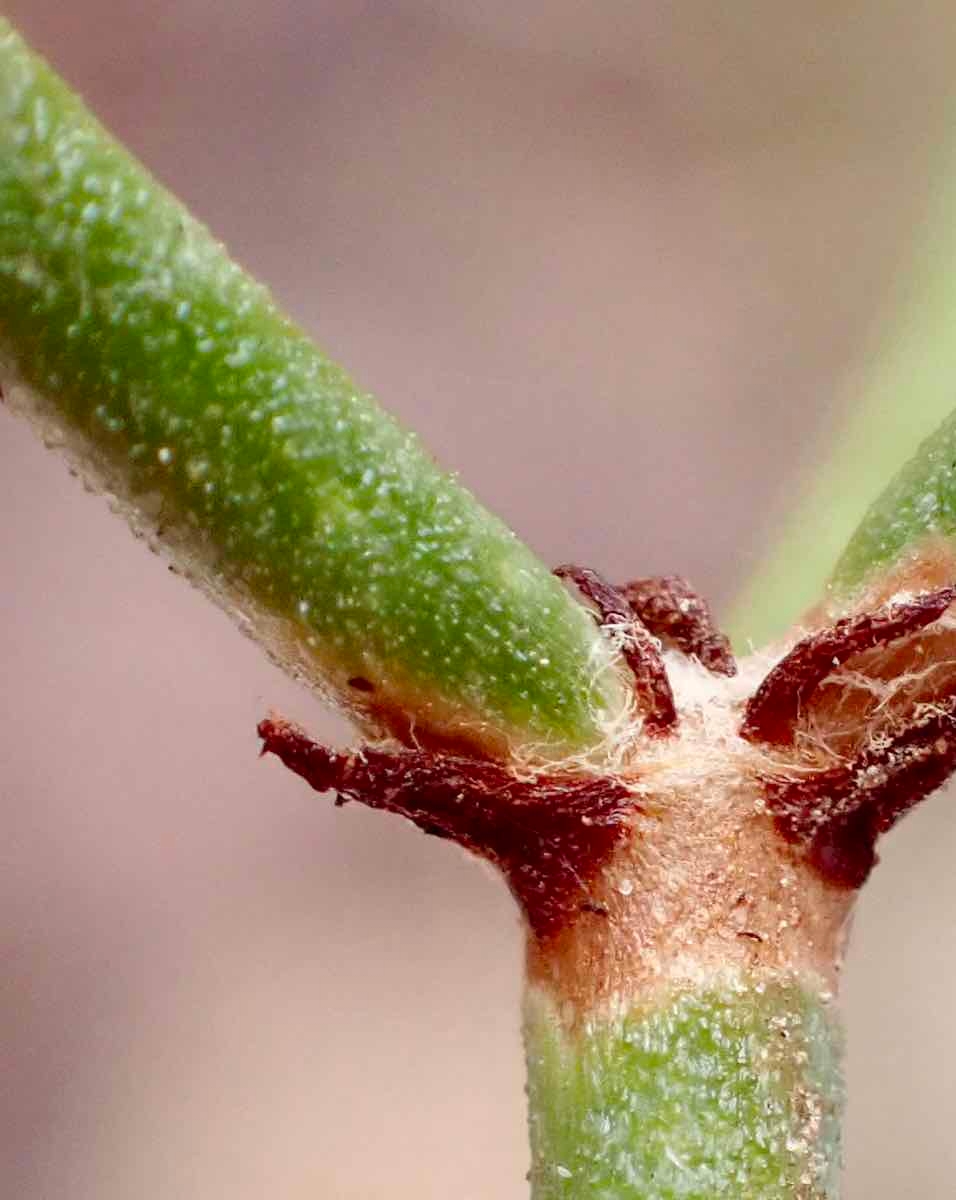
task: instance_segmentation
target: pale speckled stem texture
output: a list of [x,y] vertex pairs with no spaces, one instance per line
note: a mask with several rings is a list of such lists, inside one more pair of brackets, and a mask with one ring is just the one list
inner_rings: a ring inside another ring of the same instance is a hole
[[540,993],[528,995],[525,1028],[528,1065],[533,1200],[837,1200],[839,1193],[840,1136],[843,1090],[839,1067],[841,1034],[829,1006],[814,989],[754,977],[711,988],[687,988],[636,1006],[618,1019],[591,1018],[572,1030],[563,1030],[560,1015]]
[[534,745],[558,755],[593,746],[624,704],[609,652],[585,612],[509,530],[433,464],[421,447],[278,311],[266,291],[242,272],[202,226],[111,139],[62,83],[0,18],[0,335],[7,399],[39,420],[96,484],[113,492],[138,528],[161,533],[186,570],[241,619],[286,666],[389,729],[414,719],[416,730],[495,747]]

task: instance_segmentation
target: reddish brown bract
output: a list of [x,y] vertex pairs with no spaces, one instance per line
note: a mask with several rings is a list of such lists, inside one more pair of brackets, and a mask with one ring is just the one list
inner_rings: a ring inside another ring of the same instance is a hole
[[[906,701],[885,709],[877,723],[862,718],[855,745],[843,746],[840,753],[850,759],[828,768],[814,761],[811,746],[804,761],[797,757],[793,764],[800,774],[776,774],[763,778],[767,804],[779,832],[789,843],[803,846],[809,860],[831,883],[850,888],[860,887],[876,862],[876,840],[909,810],[945,782],[956,766],[956,696],[905,694]],[[793,747],[803,712],[813,698],[814,692],[833,670],[865,652],[911,637],[942,616],[956,596],[956,588],[948,587],[844,619],[800,641],[767,675],[747,705],[741,731],[743,738],[781,748]],[[856,670],[879,676],[879,664],[863,657]],[[915,642],[909,656],[921,663],[921,646]],[[828,711],[817,705],[814,718],[818,724]]]
[[798,643],[767,675],[747,705],[741,731],[743,738],[781,746],[793,745],[800,711],[814,691],[831,672],[854,655],[879,645],[884,645],[917,631],[939,618],[956,597],[956,589],[950,587],[922,595],[911,601],[890,605],[876,611],[842,619],[831,627],[812,634]]
[[313,741],[304,731],[281,719],[269,718],[258,725],[264,753],[272,753],[318,791],[336,791],[338,804],[353,801],[406,817],[428,834],[449,839],[501,867],[539,940],[554,935],[581,911],[594,912],[598,908],[588,886],[629,828],[628,817],[636,808],[630,792],[617,781],[595,777],[542,775],[527,780],[490,761],[410,749],[391,752],[369,749],[341,755]]
[[876,860],[875,845],[877,838],[892,827],[905,813],[943,784],[956,766],[956,698],[939,705],[924,706],[907,726],[893,737],[884,736],[870,743],[850,764],[810,774],[800,779],[767,778],[765,784],[768,808],[774,815],[777,828],[788,842],[805,845],[810,861],[832,882],[855,889],[862,885]]
[[681,576],[639,578],[623,584],[621,590],[636,615],[647,629],[666,644],[698,659],[705,668],[714,673],[730,677],[736,674],[737,667],[728,638],[717,629],[707,603]]
[[677,714],[673,692],[658,648],[653,639],[637,617],[624,595],[593,569],[566,564],[555,569],[555,576],[572,581],[585,597],[596,606],[600,623],[604,628],[620,630],[624,634],[621,652],[633,675],[636,695],[644,718],[644,729],[651,734],[664,734],[676,726]]
[[[956,688],[950,671],[921,692],[919,670],[891,704],[882,701],[869,708],[826,704],[813,694],[835,668],[860,655],[853,674],[879,687],[910,663],[925,664],[925,646],[915,635],[942,615],[956,597],[956,588],[950,587],[842,620],[803,639],[770,671],[746,706],[741,732],[744,739],[773,746],[773,761],[754,750],[739,756],[741,778],[761,786],[777,831],[829,882],[841,888],[859,888],[876,860],[875,843],[906,811],[943,783],[956,767]],[[352,800],[408,818],[427,834],[449,839],[502,868],[539,944],[547,943],[578,920],[615,919],[599,876],[626,839],[635,836],[634,764],[627,785],[619,778],[556,770],[519,775],[509,764],[450,750],[410,747],[337,753],[282,719],[271,718],[259,724],[264,753],[272,753],[318,791],[335,791],[338,805]],[[656,638],[697,659],[715,674],[732,676],[737,668],[726,639],[714,628],[707,605],[678,577],[635,580],[618,590],[592,569],[563,565],[554,573],[572,582],[593,606],[600,626],[614,637],[632,674],[645,732],[655,737],[677,732],[677,706]],[[889,667],[885,655],[864,653],[906,638]],[[372,693],[376,686],[362,675],[348,680],[354,690]],[[803,712],[813,737],[798,742],[796,735]],[[762,935],[745,928],[736,937],[757,941]],[[694,754],[694,747],[674,744],[678,757]],[[667,742],[656,743],[657,762],[670,749]]]

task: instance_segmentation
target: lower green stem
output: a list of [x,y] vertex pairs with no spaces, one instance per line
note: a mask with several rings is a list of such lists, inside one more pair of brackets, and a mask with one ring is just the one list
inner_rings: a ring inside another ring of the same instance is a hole
[[537,988],[528,993],[525,1024],[532,1165],[532,1200],[792,1200],[835,1200],[839,1193],[840,1123],[843,1092],[839,1066],[841,1034],[825,997],[792,981],[761,981],[753,977],[718,987],[672,991],[664,1001],[633,1009],[624,1017],[583,1019],[567,1030],[554,1003]]

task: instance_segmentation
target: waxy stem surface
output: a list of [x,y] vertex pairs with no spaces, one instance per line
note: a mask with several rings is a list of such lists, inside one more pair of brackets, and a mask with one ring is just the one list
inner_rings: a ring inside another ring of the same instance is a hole
[[282,664],[309,683],[318,683],[372,728],[481,746],[502,753],[520,745],[553,756],[593,748],[624,705],[609,649],[563,588],[508,529],[432,463],[420,445],[278,311],[267,293],[230,260],[220,245],[109,136],[0,17],[0,348],[6,401],[39,422],[48,442],[62,446],[90,481],[112,494],[137,531],[160,540],[180,567],[252,632]]

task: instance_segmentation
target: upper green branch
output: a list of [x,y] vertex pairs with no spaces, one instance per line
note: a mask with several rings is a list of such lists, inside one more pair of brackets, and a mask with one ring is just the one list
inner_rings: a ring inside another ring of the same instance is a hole
[[838,590],[854,589],[876,569],[894,567],[908,555],[915,554],[930,538],[952,548],[956,538],[956,417],[956,413],[947,419],[920,447],[873,504],[851,538],[834,572],[833,583]]
[[428,459],[422,448],[277,310],[268,294],[227,257],[221,246],[104,131],[66,87],[0,18],[0,337],[7,394],[49,423],[89,474],[118,494],[137,525],[160,528],[207,589],[246,616],[275,655],[391,728],[407,727],[491,744],[542,743],[561,753],[594,744],[624,703],[610,655],[588,616],[516,537]]

